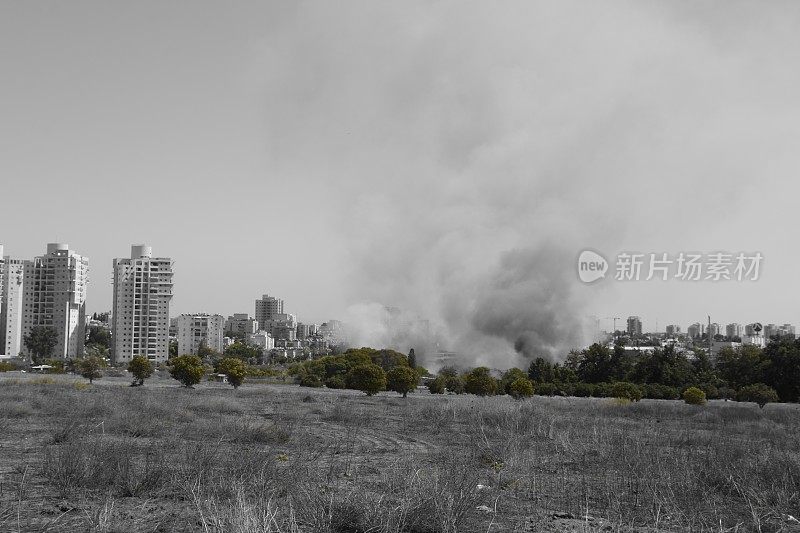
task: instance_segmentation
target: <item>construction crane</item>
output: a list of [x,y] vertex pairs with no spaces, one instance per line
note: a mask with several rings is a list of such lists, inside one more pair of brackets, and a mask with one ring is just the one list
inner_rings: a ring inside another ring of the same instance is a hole
[[609,319],[613,320],[613,331],[612,335],[616,340],[616,331],[617,333],[616,322],[617,320],[622,319],[619,317],[604,317],[604,319]]

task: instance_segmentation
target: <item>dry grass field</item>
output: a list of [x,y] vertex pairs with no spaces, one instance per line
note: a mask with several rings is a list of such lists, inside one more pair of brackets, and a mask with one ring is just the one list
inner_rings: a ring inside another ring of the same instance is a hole
[[800,517],[800,410],[797,405],[769,405],[763,410],[752,404],[713,402],[701,408],[663,400],[624,404],[612,400],[536,397],[519,403],[508,397],[432,396],[423,391],[403,399],[389,392],[371,398],[356,392],[249,383],[236,391],[222,384],[203,383],[193,390],[182,389],[168,377],[154,376],[145,387],[129,388],[125,378],[104,378],[89,386],[74,376],[32,376],[9,372],[0,377],[0,531],[269,532],[676,531],[797,531],[800,525],[789,516]]

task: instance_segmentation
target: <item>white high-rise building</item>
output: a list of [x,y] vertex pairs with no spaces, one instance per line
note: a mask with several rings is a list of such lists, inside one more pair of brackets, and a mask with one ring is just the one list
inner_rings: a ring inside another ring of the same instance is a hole
[[[25,261],[8,257],[0,257],[0,354],[9,357],[17,357],[22,351],[22,329],[24,297],[24,277]],[[0,255],[2,252],[2,246],[0,246]]]
[[177,337],[179,355],[197,354],[201,345],[205,344],[205,346],[219,353],[223,352],[223,345],[225,318],[221,315],[195,314],[184,314],[179,316],[177,321],[178,333]]
[[113,260],[114,278],[112,324],[112,359],[115,364],[130,361],[134,356],[143,355],[153,362],[165,362],[169,356],[169,305],[173,295],[173,261],[169,258],[153,258],[151,247],[144,245],[134,245],[131,249],[131,259],[119,258]]
[[[57,243],[49,243],[46,255],[24,262],[23,299],[21,337],[26,336],[33,327],[42,326],[55,328],[58,341],[50,356],[58,358],[74,358],[83,355],[85,336],[85,324],[86,316],[85,303],[88,280],[88,259],[70,250],[67,244]],[[21,352],[26,355],[30,355],[23,342]]]

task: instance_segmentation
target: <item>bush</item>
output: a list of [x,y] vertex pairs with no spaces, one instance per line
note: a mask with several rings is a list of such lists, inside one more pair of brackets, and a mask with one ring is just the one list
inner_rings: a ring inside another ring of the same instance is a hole
[[513,383],[519,379],[522,378],[528,379],[528,376],[526,372],[524,372],[518,368],[511,368],[502,375],[501,382],[501,391],[506,394],[510,394],[510,388]]
[[594,385],[587,383],[580,382],[575,384],[572,392],[574,396],[579,397],[590,397],[594,395],[595,391]]
[[154,369],[152,363],[145,356],[137,355],[131,359],[126,369],[133,375],[134,379],[131,386],[140,386],[144,385],[144,380],[152,375]]
[[416,387],[418,380],[418,376],[415,370],[410,367],[396,366],[387,373],[387,385],[388,389],[401,394],[404,398],[407,397],[407,393],[413,391]]
[[621,399],[626,399],[637,403],[642,397],[642,391],[636,384],[628,382],[615,382],[611,388],[611,394],[614,398]]
[[675,387],[659,384],[647,384],[643,386],[644,390],[644,397],[647,398],[654,399],[675,400],[680,398],[680,392]]
[[346,389],[346,382],[342,376],[337,375],[329,378],[324,382],[325,386],[330,389]]
[[445,387],[447,391],[459,395],[465,393],[465,384],[463,379],[459,376],[449,376],[445,378]]
[[706,402],[706,394],[700,388],[694,387],[690,387],[683,392],[682,397],[686,404],[695,405],[704,405]]
[[446,381],[443,376],[439,376],[432,380],[428,384],[428,389],[431,394],[444,394],[446,387]]
[[532,382],[526,377],[519,377],[508,386],[507,393],[515,399],[523,399],[532,396],[534,392],[534,388]]
[[16,369],[15,365],[5,361],[0,361],[0,372],[14,371]]
[[612,387],[614,386],[610,383],[603,382],[594,384],[594,397],[604,398],[613,397]]
[[236,389],[243,383],[248,371],[248,365],[242,360],[235,357],[226,357],[217,362],[215,370],[218,373],[226,375],[229,384],[230,384]]
[[721,387],[718,389],[719,397],[720,399],[724,399],[726,401],[735,399],[736,395],[736,391],[734,389],[727,387]]
[[348,372],[346,379],[349,388],[360,390],[370,396],[386,389],[386,374],[380,366],[373,364],[363,364],[355,367]]
[[77,365],[76,366],[81,376],[88,379],[91,384],[95,378],[97,379],[103,376],[101,369],[105,366],[104,360],[96,356],[88,356],[78,360]]
[[736,396],[736,400],[740,402],[753,402],[758,404],[761,409],[768,403],[775,403],[779,401],[779,398],[776,391],[772,388],[762,383],[755,384],[743,387],[739,390]]
[[480,396],[486,396],[493,395],[497,392],[498,386],[497,380],[490,375],[490,370],[486,367],[477,367],[468,373],[464,381],[464,390],[468,393]]
[[172,358],[169,362],[170,366],[169,372],[172,378],[178,380],[181,384],[187,388],[192,388],[202,380],[206,370],[201,358],[194,355],[184,355]]
[[323,386],[323,382],[321,378],[316,374],[310,373],[300,373],[298,382],[300,386],[307,387],[317,388]]
[[535,390],[535,394],[541,396],[549,396],[560,395],[560,391],[558,387],[553,383],[546,382],[544,383],[537,383]]

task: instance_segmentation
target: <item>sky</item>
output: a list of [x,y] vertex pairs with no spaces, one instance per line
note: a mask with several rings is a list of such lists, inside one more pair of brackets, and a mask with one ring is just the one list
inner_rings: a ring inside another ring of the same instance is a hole
[[[481,357],[563,353],[584,338],[575,332],[599,316],[601,329],[611,329],[611,316],[641,315],[646,330],[699,321],[800,323],[796,302],[799,254],[793,241],[800,156],[800,6],[796,2],[514,1],[499,3],[459,1],[246,2],[79,1],[0,2],[0,240],[9,256],[27,258],[43,253],[47,242],[65,242],[90,259],[89,312],[111,308],[111,260],[128,256],[131,244],[146,243],[175,261],[175,295],[171,312],[251,313],[260,294],[279,295],[302,322],[320,322],[336,317],[356,324],[358,341],[380,343],[385,305],[401,308],[405,317],[430,319],[444,347]],[[578,281],[576,258],[586,248],[612,259],[619,253],[760,252],[764,258],[757,282]]]

